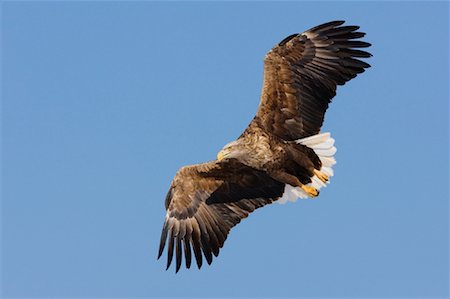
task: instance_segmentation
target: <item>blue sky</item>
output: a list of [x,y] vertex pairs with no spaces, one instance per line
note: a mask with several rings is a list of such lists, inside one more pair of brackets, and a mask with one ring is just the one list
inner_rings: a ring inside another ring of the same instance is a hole
[[[189,2],[3,2],[2,8],[2,291],[4,297],[255,297],[349,297],[353,296],[392,297],[448,297],[449,104],[448,100],[449,4],[444,2]],[[221,146],[236,138],[251,120],[259,102],[264,54],[285,36],[337,18],[362,27],[372,45],[371,69],[339,90],[327,114],[323,131],[330,131],[336,140],[338,162],[331,185],[316,198],[282,206],[276,204],[257,211],[232,231],[220,255],[209,268],[165,272],[165,261],[155,261],[164,214],[164,195],[178,167],[214,159]]]

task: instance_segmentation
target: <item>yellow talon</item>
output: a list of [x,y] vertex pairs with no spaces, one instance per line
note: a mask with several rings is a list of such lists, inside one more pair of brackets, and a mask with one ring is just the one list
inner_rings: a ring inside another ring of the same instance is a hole
[[315,169],[314,172],[314,173],[321,181],[325,183],[326,182],[329,180],[329,176],[324,173],[320,171]]
[[319,192],[314,188],[309,186],[303,185],[300,187],[309,195],[307,196],[314,197],[318,196]]

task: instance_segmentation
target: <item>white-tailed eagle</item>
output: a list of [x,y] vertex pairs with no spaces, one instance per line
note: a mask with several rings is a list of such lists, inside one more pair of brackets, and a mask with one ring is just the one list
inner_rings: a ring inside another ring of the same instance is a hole
[[370,66],[358,58],[369,58],[371,54],[359,49],[369,47],[369,43],[357,40],[365,35],[357,26],[343,26],[344,21],[333,21],[312,28],[302,33],[289,35],[266,54],[264,61],[264,76],[261,99],[256,115],[249,125],[238,139],[229,143],[218,153],[217,160],[195,165],[182,167],[176,174],[169,189],[165,202],[167,212],[163,226],[158,257],[162,255],[167,241],[168,245],[167,269],[175,253],[176,271],[180,269],[184,254],[186,268],[190,268],[193,255],[198,267],[202,267],[203,255],[209,265],[212,261],[213,255],[217,257],[231,229],[256,209],[277,201],[282,203],[300,198],[316,197],[333,174],[332,167],[335,163],[334,155],[335,151],[334,142],[329,133],[319,133],[330,101],[335,96],[337,85],[343,85]]

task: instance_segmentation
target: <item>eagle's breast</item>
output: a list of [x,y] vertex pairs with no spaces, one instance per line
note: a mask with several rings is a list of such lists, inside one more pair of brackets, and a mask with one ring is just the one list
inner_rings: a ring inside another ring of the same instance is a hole
[[242,136],[246,149],[247,147],[245,158],[241,162],[258,170],[269,171],[275,167],[285,157],[286,153],[285,146],[286,146],[282,140],[260,128],[259,128]]

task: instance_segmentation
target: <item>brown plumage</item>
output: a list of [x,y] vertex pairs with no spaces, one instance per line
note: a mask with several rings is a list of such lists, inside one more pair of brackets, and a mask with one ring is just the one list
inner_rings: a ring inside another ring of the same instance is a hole
[[335,163],[333,156],[335,149],[329,134],[319,134],[328,105],[336,93],[336,85],[342,85],[370,66],[357,58],[369,58],[371,54],[358,49],[371,46],[365,42],[354,40],[364,36],[357,26],[341,26],[344,21],[334,21],[313,28],[303,33],[290,35],[267,53],[264,62],[264,79],[260,105],[255,117],[240,137],[227,145],[219,152],[217,160],[201,164],[181,168],[175,176],[168,192],[165,204],[167,212],[161,236],[158,258],[162,255],[166,244],[168,253],[167,268],[169,268],[175,254],[176,272],[180,269],[184,254],[186,268],[190,268],[193,256],[200,269],[204,257],[209,265],[222,248],[230,229],[256,209],[277,200],[290,200],[294,197],[314,197],[318,195],[318,189],[326,184],[332,173],[331,166]]

